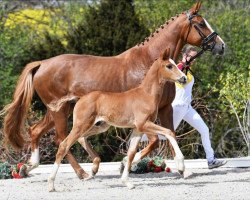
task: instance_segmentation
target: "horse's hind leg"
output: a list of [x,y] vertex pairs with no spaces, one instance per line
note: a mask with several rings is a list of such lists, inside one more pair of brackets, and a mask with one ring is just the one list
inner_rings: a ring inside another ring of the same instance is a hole
[[54,124],[53,118],[52,117],[49,111],[47,111],[47,112],[43,118],[43,119],[29,128],[29,132],[31,139],[31,157],[29,160],[28,164],[27,173],[31,171],[33,169],[37,167],[38,167],[40,161],[39,154],[39,139],[52,128],[53,128]]
[[[176,140],[175,130],[174,132],[173,117],[173,110],[171,105],[167,105],[169,106],[166,106],[160,110],[159,111],[158,115],[161,122],[161,125],[166,128],[171,130],[174,135],[173,136]],[[175,155],[176,157],[175,151],[172,145],[168,139],[167,142],[167,143],[170,149],[171,153],[174,159]]]
[[[54,120],[56,131],[56,144],[58,145],[66,138],[67,134],[67,129],[68,115],[70,110],[70,106],[69,104],[65,104],[60,110],[56,112],[52,112],[52,115]],[[74,157],[71,153],[72,152],[68,151],[66,158],[69,162],[73,168],[77,175],[80,179],[84,179],[89,177],[89,174],[88,174],[83,170]]]
[[[96,151],[92,148],[90,144],[88,143],[87,138],[83,137],[81,137],[78,141],[84,148],[88,153],[92,159],[93,163],[92,172],[92,176],[96,176],[95,175],[98,171],[101,160],[99,156]],[[100,133],[102,133],[108,130],[110,126],[106,123],[105,122],[101,122],[101,124],[99,125],[94,126],[88,133],[89,136],[94,135]]]

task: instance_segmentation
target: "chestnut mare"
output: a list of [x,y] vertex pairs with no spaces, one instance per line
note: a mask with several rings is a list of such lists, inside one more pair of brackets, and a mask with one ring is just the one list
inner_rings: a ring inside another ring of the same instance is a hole
[[[160,58],[155,61],[147,73],[141,84],[137,87],[128,91],[119,93],[115,93],[96,91],[87,94],[80,98],[73,111],[73,128],[69,134],[61,143],[58,150],[52,172],[48,179],[49,191],[55,191],[54,182],[60,163],[73,144],[81,137],[87,137],[94,133],[93,132],[89,133],[96,123],[101,121],[114,126],[133,129],[130,146],[128,152],[128,160],[122,175],[122,182],[130,188],[135,187],[127,181],[132,162],[136,153],[139,142],[143,133],[152,134],[160,133],[168,138],[174,149],[176,154],[175,160],[179,171],[184,172],[185,168],[184,163],[184,158],[175,138],[175,134],[169,129],[164,128],[153,123],[157,117],[159,103],[160,103],[163,92],[164,86],[167,80],[185,84],[187,79],[184,73],[180,71],[172,59],[169,58],[170,54],[170,49],[168,48],[161,54]],[[68,101],[67,98],[78,99],[73,93],[70,97],[63,98],[49,106],[52,111],[58,111],[63,104],[63,103]],[[94,135],[99,134],[95,132]]]
[[[5,107],[2,113],[6,113],[4,121],[4,132],[6,141],[19,150],[25,142],[22,135],[24,130],[24,124],[27,113],[34,91],[36,92],[47,107],[47,112],[43,119],[28,129],[31,137],[31,146],[32,152],[29,170],[31,170],[39,165],[39,139],[49,130],[55,126],[56,130],[56,144],[58,144],[66,138],[67,132],[67,122],[69,114],[72,110],[70,102],[65,102],[61,109],[56,112],[49,109],[47,105],[52,102],[71,95],[80,97],[94,91],[123,92],[138,86],[154,61],[165,48],[170,47],[170,56],[175,62],[184,45],[188,43],[195,46],[212,45],[211,49],[214,53],[223,54],[225,44],[219,36],[211,37],[213,31],[205,19],[198,14],[201,4],[199,1],[188,11],[172,18],[163,25],[153,34],[141,44],[129,49],[123,53],[119,55],[111,57],[102,57],[87,55],[78,55],[68,54],[62,55],[45,60],[31,63],[25,67],[20,77],[11,103]],[[175,96],[175,84],[170,82],[165,85],[159,108],[158,116],[161,122],[161,125],[174,131],[173,125],[172,108],[171,103]],[[100,161],[98,154],[94,151],[86,140],[83,138],[78,140],[85,148],[92,158],[94,163],[93,170],[93,175],[97,172]],[[80,179],[90,177],[80,166],[69,151],[66,156]],[[158,136],[148,134],[149,144],[139,155],[142,158],[155,148],[158,143]],[[92,131],[100,132],[108,129],[107,123],[105,128],[96,126]],[[174,152],[172,148],[171,149],[174,156]],[[210,36],[210,40],[206,39]]]

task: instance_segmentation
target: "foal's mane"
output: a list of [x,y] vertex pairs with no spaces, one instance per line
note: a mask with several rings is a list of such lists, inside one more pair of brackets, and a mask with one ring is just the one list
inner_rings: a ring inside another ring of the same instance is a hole
[[149,42],[150,38],[154,38],[152,37],[156,36],[154,35],[158,33],[165,28],[172,22],[176,19],[181,15],[186,14],[186,12],[182,12],[181,14],[177,14],[176,16],[172,17],[163,24],[159,26],[161,27],[156,28],[154,32],[152,33],[147,37],[140,43],[137,44],[137,46],[144,45],[145,42]]

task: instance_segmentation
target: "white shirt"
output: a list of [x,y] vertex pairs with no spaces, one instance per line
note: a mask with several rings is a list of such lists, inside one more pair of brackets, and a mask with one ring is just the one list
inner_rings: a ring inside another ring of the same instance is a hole
[[184,84],[175,83],[176,89],[176,93],[174,101],[172,102],[172,106],[181,105],[189,105],[191,103],[192,99],[192,88],[194,84],[194,77],[188,71],[187,76],[187,83],[183,85]]

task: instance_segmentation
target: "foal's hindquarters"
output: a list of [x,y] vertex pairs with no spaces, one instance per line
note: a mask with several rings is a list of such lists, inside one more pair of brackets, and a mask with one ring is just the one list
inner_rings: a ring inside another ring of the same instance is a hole
[[177,67],[173,61],[169,59],[169,48],[161,55],[160,59],[156,60],[139,87],[133,89],[122,93],[115,93],[93,92],[81,97],[75,106],[73,114],[73,127],[70,133],[60,145],[57,153],[55,162],[52,173],[48,179],[49,187],[49,191],[55,191],[54,182],[58,168],[63,158],[69,150],[72,145],[81,137],[87,137],[93,133],[92,129],[96,122],[103,121],[110,125],[113,125],[118,127],[131,128],[134,130],[131,138],[130,146],[128,152],[128,157],[122,177],[122,182],[131,189],[135,186],[128,181],[128,177],[132,162],[135,156],[139,142],[143,133],[154,134],[161,134],[168,138],[174,149],[176,155],[175,158],[178,170],[184,173],[184,157],[177,144],[174,133],[168,129],[162,127],[153,123],[157,116],[158,107],[163,91],[164,85],[167,80],[174,81],[178,81],[182,83],[186,83],[186,77]]

